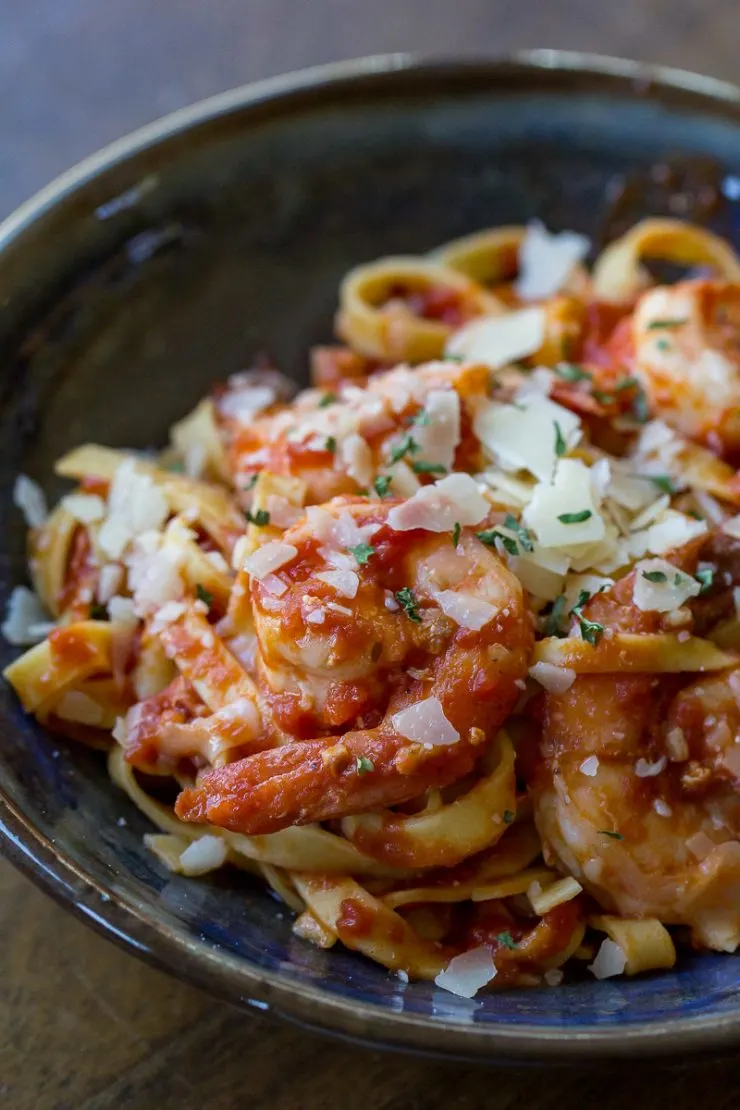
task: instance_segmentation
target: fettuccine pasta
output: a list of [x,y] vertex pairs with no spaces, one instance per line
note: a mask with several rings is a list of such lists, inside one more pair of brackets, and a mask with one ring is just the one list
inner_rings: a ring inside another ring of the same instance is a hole
[[[25,650],[4,672],[26,711],[54,732],[107,751],[110,778],[153,825],[144,840],[162,867],[196,882],[224,867],[260,878],[295,914],[296,935],[325,949],[341,943],[403,978],[429,979],[460,996],[508,986],[556,986],[566,977],[632,975],[672,967],[685,945],[733,953],[740,942],[740,261],[731,246],[704,230],[672,220],[646,220],[607,248],[588,270],[589,242],[573,231],[552,235],[539,224],[483,230],[420,257],[389,257],[351,270],[339,290],[338,345],[312,352],[312,386],[299,392],[275,370],[239,371],[172,429],[170,446],[156,459],[87,443],[57,461],[57,475],[76,483],[48,516],[39,487],[20,476],[15,499],[28,518],[30,581],[13,592],[2,633]],[[643,262],[652,258],[702,270],[671,285],[654,284]]]

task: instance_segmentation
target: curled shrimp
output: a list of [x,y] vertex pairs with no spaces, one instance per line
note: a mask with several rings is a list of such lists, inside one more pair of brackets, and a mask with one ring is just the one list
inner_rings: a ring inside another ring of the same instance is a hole
[[695,280],[655,288],[643,294],[636,307],[633,318],[634,370],[646,393],[653,411],[687,437],[704,443],[720,454],[732,455],[740,446],[740,284],[716,280]]
[[[387,523],[394,504],[340,499],[308,512],[306,518],[283,535],[294,555],[279,571],[279,581],[251,579],[250,586],[258,646],[257,672],[264,705],[269,705],[276,725],[296,740],[206,774],[177,800],[177,814],[188,821],[206,821],[250,834],[272,832],[290,825],[335,818],[408,801],[467,775],[491,742],[518,697],[532,643],[532,631],[520,585],[498,557],[466,527],[453,545],[449,534],[395,530]],[[450,616],[457,604],[477,610],[476,630],[461,626]]]
[[341,381],[332,392],[314,389],[304,391],[289,405],[273,405],[257,416],[249,408],[251,395],[265,387],[238,382],[217,399],[220,425],[227,444],[229,462],[237,489],[247,487],[251,477],[263,469],[280,476],[298,478],[307,484],[307,503],[322,503],[337,495],[357,493],[369,487],[377,473],[388,470],[397,496],[410,496],[429,476],[452,469],[476,471],[480,462],[478,444],[472,432],[472,420],[477,404],[485,398],[489,383],[489,370],[484,366],[437,361],[411,370],[405,366],[374,375],[360,383]]
[[[667,924],[690,926],[695,944],[733,952],[740,942],[740,667],[711,675],[580,675],[565,693],[546,695],[541,754],[532,782],[536,823],[548,854],[585,885],[603,907],[625,916],[654,917]],[[684,571],[692,572],[700,559],[713,567],[716,586],[680,611],[684,629],[705,632],[728,612],[740,546],[725,536],[712,536],[675,554],[670,560]],[[645,633],[659,632],[667,617],[637,609],[631,599],[637,568],[606,593],[593,597],[584,610],[585,617],[615,631]],[[668,621],[675,624],[676,614],[668,614]]]

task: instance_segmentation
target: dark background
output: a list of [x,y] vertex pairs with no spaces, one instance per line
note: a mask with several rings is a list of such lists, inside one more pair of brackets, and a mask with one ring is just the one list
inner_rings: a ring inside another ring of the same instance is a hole
[[[0,1105],[11,1110],[314,1110],[576,1110],[622,1110],[627,1106],[674,1110],[708,1104],[715,1110],[740,1106],[740,1084],[735,1063],[705,1063],[666,1073],[623,1066],[618,1073],[479,1071],[405,1059],[345,1046],[299,1030],[261,1014],[240,1014],[148,968],[88,931],[0,862]],[[364,54],[398,51],[443,55],[470,52],[497,54],[527,47],[544,46],[618,54],[704,71],[732,81],[738,76],[739,0],[384,0],[347,0],[0,0],[0,217],[84,155],[160,115],[228,87],[298,67]]]

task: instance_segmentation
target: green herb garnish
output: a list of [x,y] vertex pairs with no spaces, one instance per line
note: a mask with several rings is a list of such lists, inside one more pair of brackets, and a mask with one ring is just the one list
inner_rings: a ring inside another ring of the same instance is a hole
[[487,546],[496,548],[496,540],[499,540],[508,554],[512,556],[516,556],[520,553],[516,542],[513,538],[502,533],[497,529],[490,529],[476,533],[477,538]]
[[569,513],[559,514],[557,518],[561,523],[568,525],[584,522],[591,518],[593,514],[591,510],[584,509],[580,511]]
[[256,484],[259,477],[259,471],[250,476],[246,483],[242,488],[244,492],[249,492],[253,489]]
[[90,606],[89,614],[91,620],[100,621],[107,621],[109,617],[108,611],[106,606],[102,604],[93,602]]
[[337,444],[337,439],[333,436],[328,436],[325,441],[325,450],[333,454],[336,452]]
[[418,475],[428,474],[432,475],[437,474],[444,475],[448,473],[447,468],[441,464],[431,463],[423,461],[411,462],[411,469]]
[[605,835],[613,839],[618,840],[622,840],[624,839],[623,835],[616,831],[603,829],[598,831],[600,834]]
[[427,412],[422,408],[411,418],[411,423],[418,426],[430,426],[431,420]]
[[678,492],[678,488],[674,479],[667,475],[654,475],[648,474],[644,476],[657,487],[661,492],[672,495]]
[[503,818],[504,824],[509,825],[514,821],[515,814],[510,810],[506,809],[503,814]]
[[417,453],[420,449],[419,444],[415,441],[411,435],[406,435],[392,450],[390,461],[391,465],[400,461],[407,455]]
[[378,475],[373,482],[373,487],[378,496],[381,498],[385,497],[389,492],[392,480],[390,476],[384,475]]
[[545,636],[556,636],[560,634],[562,620],[565,613],[566,599],[564,594],[560,594],[554,601],[550,613],[547,615],[544,626],[544,632]]
[[650,414],[645,394],[641,387],[635,386],[636,394],[632,406],[632,414],[635,420],[639,423],[645,423],[650,419]]
[[205,603],[208,608],[210,608],[213,601],[213,597],[212,593],[199,583],[196,586],[196,599]]
[[671,344],[667,339],[661,338],[656,341],[656,346],[659,350],[664,351],[670,350]]
[[515,533],[523,550],[529,553],[534,552],[534,544],[530,532],[524,527],[520,523],[512,514],[506,514],[504,521],[504,527]]
[[348,548],[349,552],[353,555],[357,563],[361,566],[365,565],[376,552],[374,547],[366,543],[362,543]]
[[339,396],[335,393],[331,392],[327,392],[319,401],[318,406],[321,409],[326,408],[334,404],[339,400]]
[[628,377],[617,383],[612,387],[614,392],[622,392],[639,386],[639,380],[634,377]]
[[395,593],[395,597],[410,620],[416,623],[421,623],[421,619],[418,602],[412,590],[407,587],[405,587]]
[[663,583],[667,582],[667,575],[661,571],[643,571],[641,576],[651,583]]
[[605,629],[600,623],[591,621],[583,616],[582,610],[584,606],[590,598],[590,594],[586,591],[581,591],[577,604],[570,611],[571,615],[575,616],[579,624],[582,639],[593,646],[597,646],[604,633]]
[[516,950],[518,946],[511,933],[506,931],[497,935],[496,939],[506,948],[512,950]]
[[555,366],[555,373],[563,380],[569,382],[576,382],[586,380],[592,380],[592,374],[579,365],[570,363],[561,363]]
[[591,392],[593,397],[598,403],[606,406],[614,404],[615,400],[613,393],[603,391],[594,388]]
[[263,527],[269,524],[270,518],[270,513],[267,511],[262,509],[258,509],[254,512],[248,511],[246,513],[246,518],[250,524],[251,523],[259,527]]
[[697,570],[694,577],[701,583],[700,595],[708,592],[711,588],[713,583],[714,571],[711,567]]
[[453,527],[452,538],[453,545],[456,549],[459,543],[461,534],[461,524],[458,522],[456,522]]
[[567,451],[567,445],[560,426],[558,422],[554,420],[555,438],[555,452],[557,457],[561,457],[565,455]]
[[356,758],[356,770],[359,775],[367,774],[375,770],[375,766],[372,760],[363,756],[361,756]]
[[688,322],[687,319],[656,319],[647,324],[647,330],[669,329],[683,326]]

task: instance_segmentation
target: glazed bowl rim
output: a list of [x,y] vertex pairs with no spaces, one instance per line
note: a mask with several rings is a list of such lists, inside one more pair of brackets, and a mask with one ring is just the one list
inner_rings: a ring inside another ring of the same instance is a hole
[[[100,933],[154,965],[231,1002],[275,1011],[316,1029],[417,1052],[437,1053],[456,1059],[529,1059],[566,1062],[661,1056],[724,1050],[740,1042],[740,1001],[736,1013],[669,1018],[620,1027],[515,1025],[470,1023],[380,1009],[372,1004],[335,995],[295,977],[295,972],[267,971],[165,926],[141,904],[103,888],[51,842],[0,788],[0,843],[6,856],[40,887]],[[238,111],[314,89],[336,89],[359,78],[425,70],[447,73],[484,67],[501,74],[509,70],[534,76],[547,69],[594,78],[615,78],[624,92],[637,86],[695,93],[708,100],[740,107],[740,88],[730,83],[680,69],[579,52],[535,48],[497,57],[470,54],[455,58],[394,53],[320,65],[234,88],[173,112],[113,142],[66,171],[15,210],[0,225],[0,252],[4,251],[45,214],[91,180],[168,139]]]

